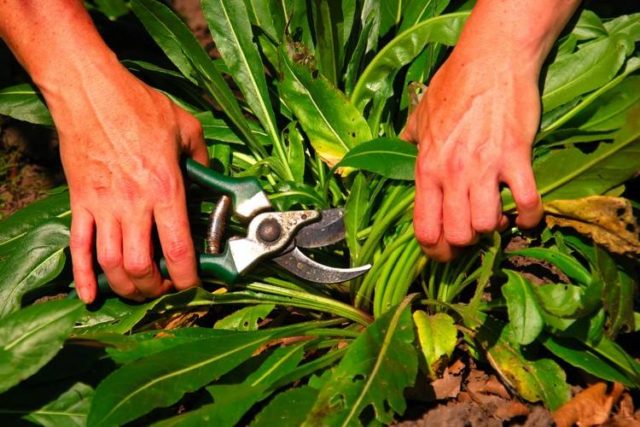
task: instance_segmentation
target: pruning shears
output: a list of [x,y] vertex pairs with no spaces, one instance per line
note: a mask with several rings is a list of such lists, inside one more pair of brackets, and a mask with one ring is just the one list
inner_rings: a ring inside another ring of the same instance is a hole
[[[236,178],[223,175],[188,158],[185,169],[188,177],[192,182],[224,194],[211,214],[207,231],[205,252],[199,255],[199,269],[201,277],[215,277],[230,285],[240,276],[262,261],[273,261],[297,277],[316,283],[337,283],[344,282],[362,275],[370,269],[370,265],[353,268],[339,268],[327,266],[316,261],[304,254],[299,248],[311,249],[331,245],[344,239],[345,233],[342,209],[285,211],[281,212],[274,211],[270,201],[257,180],[251,177]],[[231,205],[235,217],[248,224],[246,237],[235,236],[227,240],[223,249],[220,241],[223,234],[228,210]]]

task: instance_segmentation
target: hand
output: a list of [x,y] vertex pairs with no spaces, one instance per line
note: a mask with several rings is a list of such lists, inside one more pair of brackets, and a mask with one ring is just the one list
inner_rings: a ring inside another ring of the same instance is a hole
[[517,225],[524,228],[534,227],[542,218],[542,204],[536,186],[531,164],[531,148],[540,116],[540,103],[537,85],[537,71],[506,60],[504,56],[494,58],[461,48],[456,49],[435,75],[425,95],[409,119],[403,138],[418,142],[419,152],[416,171],[416,191],[414,222],[416,237],[427,255],[438,261],[449,261],[454,257],[459,247],[470,245],[476,242],[480,234],[506,228],[507,220],[502,211],[499,186],[503,182],[510,188],[517,206]]
[[[208,156],[199,122],[160,93],[142,83],[116,61],[111,67],[91,69],[71,82],[67,90],[46,96],[60,136],[61,156],[71,195],[72,222],[70,242],[75,282],[80,298],[88,303],[95,299],[97,287],[93,263],[94,244],[97,251],[97,258],[114,292],[126,298],[139,300],[160,295],[173,286],[180,290],[198,284],[195,253],[188,222],[183,181],[178,160],[183,152],[203,164],[208,164]],[[157,230],[171,280],[163,279],[154,260],[152,237],[154,226]]]

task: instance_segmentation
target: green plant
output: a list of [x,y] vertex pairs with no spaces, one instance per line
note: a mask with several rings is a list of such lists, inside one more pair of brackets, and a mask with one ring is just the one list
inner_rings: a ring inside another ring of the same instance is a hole
[[[462,336],[478,358],[488,361],[523,398],[557,408],[570,397],[562,361],[605,379],[636,387],[640,384],[640,365],[614,340],[618,334],[636,329],[633,297],[638,261],[619,258],[568,232],[543,230],[535,247],[505,252],[505,242],[519,232],[512,230],[486,239],[449,265],[426,260],[413,236],[411,216],[414,193],[412,174],[416,148],[395,138],[407,118],[410,82],[427,81],[448,48],[454,44],[468,14],[445,1],[407,2],[368,1],[352,2],[324,1],[242,2],[227,0],[203,0],[203,9],[222,59],[210,60],[183,23],[168,8],[154,0],[132,0],[132,10],[178,71],[144,62],[126,60],[126,64],[144,78],[152,77],[162,91],[201,119],[214,166],[230,174],[258,176],[277,208],[346,206],[347,246],[315,255],[355,265],[374,264],[368,275],[343,287],[313,287],[267,267],[227,289],[216,283],[135,305],[110,297],[88,310],[72,300],[31,304],[41,296],[69,290],[67,245],[70,214],[67,191],[63,188],[0,223],[0,391],[4,391],[0,413],[42,423],[113,425],[136,420],[141,423],[234,425],[242,420],[258,425],[295,425],[355,425],[374,421],[389,423],[407,407],[403,391],[417,381],[437,376]],[[544,200],[574,199],[596,194],[622,194],[624,184],[640,167],[639,59],[635,44],[640,38],[640,14],[603,21],[590,11],[583,11],[574,28],[559,40],[543,85],[543,117],[535,148],[534,168]],[[48,113],[29,85],[0,90],[0,113],[41,124],[50,124]],[[507,264],[510,256],[541,260],[554,266],[569,280],[537,287]],[[213,203],[204,194],[191,194],[193,230],[197,235]],[[218,319],[214,326],[205,316],[195,328],[164,329],[169,325],[188,325],[209,310]],[[502,195],[506,211],[515,208],[507,191]]]

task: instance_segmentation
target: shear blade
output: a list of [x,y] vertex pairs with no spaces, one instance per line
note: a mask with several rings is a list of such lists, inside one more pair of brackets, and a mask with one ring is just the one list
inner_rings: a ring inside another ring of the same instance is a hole
[[346,269],[330,267],[317,262],[303,254],[298,248],[294,248],[290,251],[271,260],[273,261],[300,278],[313,282],[327,284],[344,282],[357,277],[367,272],[371,266],[367,265],[359,267]]
[[317,248],[327,246],[338,242],[344,239],[345,235],[344,218],[344,214],[343,209],[339,208],[320,211],[320,220],[304,226],[296,233],[295,237],[296,245],[303,248]]

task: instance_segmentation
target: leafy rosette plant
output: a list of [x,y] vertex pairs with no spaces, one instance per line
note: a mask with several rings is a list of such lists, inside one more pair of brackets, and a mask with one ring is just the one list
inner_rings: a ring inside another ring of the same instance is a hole
[[[72,299],[41,300],[43,296],[70,292],[68,245],[70,213],[67,189],[60,188],[0,224],[0,414],[41,424],[118,425],[130,422],[159,425],[334,425],[389,424],[406,411],[406,388],[437,378],[463,341],[473,357],[488,363],[521,398],[556,409],[570,398],[564,367],[570,365],[603,379],[639,387],[640,365],[615,338],[637,330],[634,301],[640,248],[631,202],[618,198],[640,166],[640,59],[636,45],[640,37],[640,13],[604,20],[586,9],[556,44],[542,81],[543,116],[534,148],[534,171],[551,223],[535,236],[521,236],[516,229],[488,237],[447,265],[426,259],[412,233],[414,146],[397,138],[422,82],[427,82],[456,40],[470,11],[442,1],[272,1],[202,0],[202,7],[221,59],[210,58],[178,16],[157,0],[132,0],[130,8],[173,65],[173,69],[133,59],[125,64],[201,120],[214,167],[232,176],[256,176],[278,209],[345,207],[346,245],[313,254],[334,264],[374,265],[367,275],[340,286],[313,286],[266,265],[229,288],[216,282],[137,305],[108,295],[93,308]],[[30,84],[0,90],[0,113],[25,121],[51,126],[50,114]],[[189,195],[194,235],[199,235],[215,201],[198,192]],[[516,266],[531,262],[554,272],[553,280],[535,284]],[[609,226],[595,231],[591,214],[594,210],[609,218]],[[502,204],[507,212],[516,206],[505,190]],[[526,243],[515,249],[506,243],[518,237]]]

